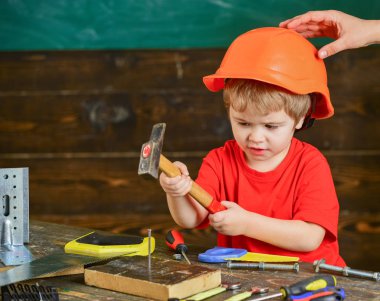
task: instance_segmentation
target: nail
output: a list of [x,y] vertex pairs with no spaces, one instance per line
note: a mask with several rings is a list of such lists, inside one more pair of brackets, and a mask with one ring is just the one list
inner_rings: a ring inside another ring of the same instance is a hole
[[324,51],[320,51],[318,55],[319,55],[319,58],[323,59],[327,57],[328,53],[327,55],[327,51],[323,50]]

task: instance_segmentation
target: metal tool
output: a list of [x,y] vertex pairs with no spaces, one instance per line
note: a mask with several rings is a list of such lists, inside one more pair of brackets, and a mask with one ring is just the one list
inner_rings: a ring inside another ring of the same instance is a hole
[[245,262],[236,262],[228,261],[227,264],[227,268],[244,268],[249,269],[270,270],[279,270],[290,271],[299,272],[299,264],[295,263],[291,265],[285,264],[274,264],[262,262],[257,263],[249,262],[251,263]]
[[178,261],[182,260],[183,257],[182,254],[175,253],[174,255],[173,253],[173,258]]
[[344,276],[356,276],[364,278],[371,279],[376,281],[380,281],[380,273],[378,272],[372,272],[360,270],[352,269],[349,267],[342,267],[331,265],[325,263],[325,259],[321,259],[320,260],[316,260],[313,264],[314,268],[317,273],[321,270],[325,270],[330,271],[341,273]]
[[39,301],[43,301],[43,298],[41,292],[40,287],[38,283],[36,283],[36,285],[38,293]]
[[267,287],[260,288],[258,287],[251,287],[253,288],[249,291],[244,292],[234,295],[227,299],[224,300],[227,301],[239,301],[244,300],[254,295],[258,295],[265,294],[269,292],[269,288]]
[[67,255],[69,254],[61,253],[57,253],[37,259],[31,262],[23,264],[14,268],[8,270],[0,273],[0,286],[4,286],[26,280],[33,279],[38,277],[42,277],[55,272],[59,272],[72,267],[95,263],[99,262],[104,260],[104,258],[85,256],[73,254]]
[[225,282],[220,285],[228,290],[240,290],[242,286],[240,282],[234,282],[228,283],[230,282]]
[[[122,256],[133,256],[137,255],[144,256],[148,255],[148,239],[134,236],[125,236],[124,240],[122,235],[107,235],[96,232],[92,232],[66,244],[65,249],[66,254],[63,251],[52,254],[21,265],[0,273],[0,286],[4,286],[22,281],[45,276],[54,273],[60,272],[72,267],[81,266],[104,262],[118,258]],[[152,244],[151,253],[154,249],[154,244]]]
[[296,297],[315,291],[318,291],[329,288],[335,288],[336,282],[335,276],[327,275],[320,275],[318,276],[314,276],[298,282],[292,285],[288,286],[284,286],[280,288],[280,291],[281,292],[258,298],[248,299],[253,301],[266,300],[277,298],[281,298],[283,300],[296,300]]
[[303,294],[297,295],[289,295],[286,297],[280,296],[277,294],[270,295],[256,298],[248,299],[248,301],[261,301],[281,297],[282,300],[295,301],[313,301],[311,300],[318,301],[340,301],[345,299],[345,292],[343,288],[331,287],[327,287],[322,289],[311,291]]
[[0,193],[2,200],[3,211],[0,215],[0,259],[5,265],[19,265],[33,260],[32,254],[24,244],[29,243],[29,177],[28,168],[5,168],[0,170]]
[[151,252],[152,240],[152,236],[151,234],[152,230],[150,229],[148,229],[148,270],[150,273],[151,269]]
[[188,250],[188,248],[184,241],[183,237],[179,231],[174,230],[170,230],[167,232],[166,239],[166,244],[172,249],[179,253],[184,257],[188,264],[191,264],[186,254]]
[[2,301],[26,301],[30,300],[30,301],[34,300],[43,301],[59,301],[59,297],[57,289],[53,287],[49,286],[42,286],[37,283],[35,285],[25,284],[11,284],[7,286],[1,287]]
[[[162,154],[162,149],[163,141],[166,125],[165,123],[154,124],[151,135],[150,140],[142,145],[138,170],[138,175],[143,175],[148,174],[158,179],[158,170],[161,170],[170,177],[175,177],[181,175],[181,170],[164,156]],[[193,182],[189,194],[212,214],[222,210],[227,209],[217,201],[213,199],[211,195],[208,193],[200,186],[197,183]]]

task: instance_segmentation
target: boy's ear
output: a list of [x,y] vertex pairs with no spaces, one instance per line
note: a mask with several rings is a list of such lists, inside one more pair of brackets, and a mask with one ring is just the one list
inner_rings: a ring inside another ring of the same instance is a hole
[[297,124],[296,123],[295,129],[298,130],[302,128],[305,118],[304,116],[303,118],[301,118]]
[[311,104],[310,109],[307,115],[298,122],[295,128],[296,128],[296,131],[298,131],[306,129],[312,127],[312,126],[314,122],[315,118],[312,117],[313,112],[315,112],[316,100],[316,95],[315,93],[311,93],[310,96]]

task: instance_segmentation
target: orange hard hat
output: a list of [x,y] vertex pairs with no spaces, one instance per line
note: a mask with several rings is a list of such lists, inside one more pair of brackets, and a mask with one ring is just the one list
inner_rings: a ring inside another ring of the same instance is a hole
[[313,93],[317,94],[314,112],[312,112],[312,118],[321,119],[331,117],[334,113],[334,109],[331,103],[329,92],[327,85],[327,75],[325,66],[323,60],[319,59],[317,53],[317,49],[307,40],[299,34],[289,29],[267,27],[249,31],[237,37],[228,48],[220,66],[216,73],[203,77],[203,82],[209,90],[215,92],[224,89],[225,79],[230,78],[251,79],[268,83],[278,86],[296,94],[308,94]]

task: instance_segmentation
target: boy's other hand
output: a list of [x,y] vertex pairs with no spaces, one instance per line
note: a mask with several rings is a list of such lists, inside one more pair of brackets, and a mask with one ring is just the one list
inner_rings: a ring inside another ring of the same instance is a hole
[[186,165],[181,162],[177,161],[172,163],[179,168],[181,172],[181,176],[172,177],[168,177],[163,171],[160,175],[159,181],[161,186],[166,193],[172,196],[176,197],[180,196],[184,196],[189,193],[190,189],[191,189],[192,181],[189,175],[189,173]]
[[210,225],[218,232],[225,235],[229,235],[233,236],[238,235],[244,235],[246,228],[247,223],[244,221],[249,212],[244,209],[237,204],[233,202],[227,201],[223,201],[220,203],[228,209],[218,212],[214,214],[210,214],[209,217]]

